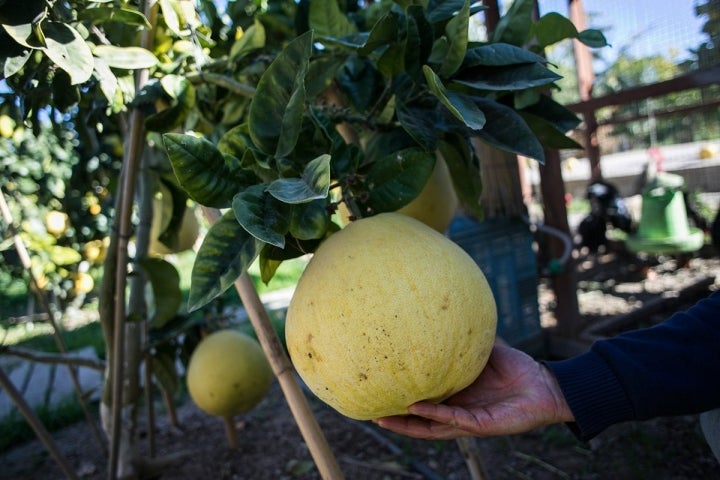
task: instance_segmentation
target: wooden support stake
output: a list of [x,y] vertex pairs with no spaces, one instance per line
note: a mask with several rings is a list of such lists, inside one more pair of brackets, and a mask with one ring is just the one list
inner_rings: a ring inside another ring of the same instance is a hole
[[234,420],[232,416],[227,416],[222,418],[229,447],[234,450],[237,450],[239,447],[236,428],[235,427]]
[[[342,480],[344,476],[321,430],[296,378],[294,369],[272,325],[267,312],[262,303],[249,275],[245,271],[235,282],[235,286],[262,348],[280,385],[298,427],[305,441],[322,478],[329,480]],[[220,217],[220,212],[216,209],[203,207],[203,212],[211,225]]]
[[35,433],[57,463],[67,478],[73,480],[79,479],[76,474],[61,453],[54,440],[40,420],[37,417],[22,396],[2,369],[0,369],[0,385],[6,392]]

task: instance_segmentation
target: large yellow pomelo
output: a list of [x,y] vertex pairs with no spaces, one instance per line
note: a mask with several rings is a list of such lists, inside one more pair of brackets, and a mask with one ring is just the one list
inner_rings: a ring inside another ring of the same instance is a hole
[[188,367],[186,381],[191,398],[200,409],[211,415],[229,417],[249,411],[265,396],[274,378],[269,364],[257,341],[236,330],[224,329],[213,333],[204,338],[193,351]]
[[299,280],[286,316],[286,341],[293,364],[310,389],[321,399],[348,417],[363,420],[406,413],[409,405],[420,400],[441,401],[469,385],[485,366],[495,337],[497,316],[494,298],[485,277],[471,257],[449,239],[415,219],[398,213],[384,213],[356,221],[327,239],[317,250]]

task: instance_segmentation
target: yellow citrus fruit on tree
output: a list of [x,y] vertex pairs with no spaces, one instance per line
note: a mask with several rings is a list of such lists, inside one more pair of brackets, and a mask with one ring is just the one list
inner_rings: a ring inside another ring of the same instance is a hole
[[438,231],[443,232],[449,227],[458,205],[458,201],[447,165],[442,156],[438,155],[433,172],[419,195],[405,206],[397,211],[417,219]]
[[73,295],[85,294],[89,293],[93,290],[94,286],[94,281],[93,277],[89,274],[85,272],[79,272],[74,276],[73,285]]
[[497,318],[495,301],[485,276],[471,257],[452,241],[415,219],[398,213],[384,213],[355,221],[330,237],[320,245],[300,278],[286,315],[286,341],[293,364],[310,389],[322,400],[346,416],[362,420],[407,413],[408,406],[420,400],[439,402],[469,385],[485,367],[495,338]]
[[107,250],[109,246],[109,237],[105,237],[102,239],[89,240],[83,247],[83,255],[91,264],[98,264],[103,262],[106,256]]
[[211,333],[201,341],[192,353],[188,367],[186,380],[190,396],[198,408],[211,415],[229,417],[249,411],[265,396],[271,385],[274,377],[269,364],[257,341],[236,330],[226,329]]
[[2,114],[0,117],[0,136],[6,138],[12,138],[15,128],[15,122],[9,115]]
[[63,212],[53,210],[48,212],[45,217],[45,224],[47,232],[54,236],[58,237],[65,233],[69,226],[69,218],[67,214]]
[[[440,232],[444,232],[449,226],[455,214],[458,204],[458,199],[456,195],[449,170],[445,161],[442,156],[438,155],[433,171],[427,182],[417,197],[416,197],[397,212],[413,217]],[[345,203],[339,203],[339,213],[344,225],[350,224],[350,212]]]
[[159,237],[167,228],[171,220],[172,206],[167,211],[164,207],[164,200],[160,197],[155,197],[153,207],[153,216],[150,233],[150,241],[148,250],[151,255],[156,255],[160,256],[192,249],[199,235],[199,223],[195,213],[195,208],[188,206],[185,208],[180,228],[178,234],[178,242],[176,248],[170,248],[160,241]]

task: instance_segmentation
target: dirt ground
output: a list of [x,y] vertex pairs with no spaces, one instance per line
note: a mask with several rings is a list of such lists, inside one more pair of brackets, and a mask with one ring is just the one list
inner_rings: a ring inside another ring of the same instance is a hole
[[[720,478],[720,466],[703,439],[696,415],[616,425],[589,442],[578,442],[564,425],[555,425],[517,436],[473,440],[487,479],[703,479]],[[319,475],[278,386],[274,385],[270,393],[256,409],[235,419],[240,442],[237,450],[229,449],[221,420],[200,413],[189,401],[178,409],[179,426],[169,426],[166,415],[159,415],[155,438],[157,460],[171,460],[158,477],[167,480],[248,479],[252,480],[319,479]],[[579,341],[584,342],[625,329],[660,321],[673,311],[693,303],[720,284],[720,260],[716,254],[686,258],[628,258],[615,252],[577,258],[580,307],[586,329]],[[468,467],[455,441],[442,442],[413,440],[383,431],[372,424],[350,421],[311,397],[311,405],[343,472],[348,479],[471,479]],[[53,434],[54,438],[81,479],[106,479],[106,459],[92,440],[86,424],[80,423]],[[33,441],[0,454],[0,479],[47,480],[64,478],[40,443]],[[540,306],[543,324],[551,330],[553,301],[547,282],[543,280],[540,290]],[[142,427],[143,449],[148,446],[148,428]],[[627,315],[640,310],[641,315]]]

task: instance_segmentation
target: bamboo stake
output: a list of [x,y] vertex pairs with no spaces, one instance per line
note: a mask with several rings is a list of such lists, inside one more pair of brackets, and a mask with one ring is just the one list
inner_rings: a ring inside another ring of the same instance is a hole
[[[283,348],[249,275],[245,271],[235,282],[236,288],[260,343],[283,392],[298,427],[305,441],[322,478],[329,480],[342,480],[344,476],[321,430],[296,378],[294,369]],[[211,225],[221,216],[217,209],[203,207],[204,214]]]
[[484,480],[488,478],[482,461],[474,438],[470,437],[461,437],[456,439],[456,442],[464,458],[472,479],[475,480]]
[[[52,328],[55,341],[59,351],[63,354],[67,353],[67,346],[62,336],[53,311],[45,293],[39,286],[31,268],[31,261],[29,253],[20,235],[15,232],[13,217],[5,198],[4,191],[0,197],[0,212],[7,226],[9,232],[11,232],[14,244],[23,266],[28,272],[30,283],[30,287],[36,297],[40,302],[44,311],[47,315]],[[100,449],[103,454],[107,453],[106,447],[102,437],[91,415],[75,368],[71,363],[67,363],[68,371],[71,379],[72,385],[82,409],[85,417]]]
[[68,479],[75,480],[79,478],[63,456],[54,440],[40,420],[39,420],[18,390],[15,387],[2,369],[0,369],[0,385],[5,391],[24,417],[40,440],[42,442]]
[[[126,318],[125,291],[127,283],[128,245],[132,227],[131,216],[137,179],[145,140],[144,115],[135,107],[130,115],[128,146],[123,159],[123,167],[120,177],[120,192],[119,207],[115,224],[117,228],[117,244],[114,275],[112,340],[113,360],[111,367],[111,443],[110,456],[108,464],[108,479],[113,480],[117,479],[120,456],[121,426],[125,372],[125,342]],[[151,51],[154,39],[157,7],[154,1],[141,2],[142,10],[152,27],[143,31],[139,45]],[[139,92],[149,79],[149,72],[147,68],[136,71],[135,88]]]

